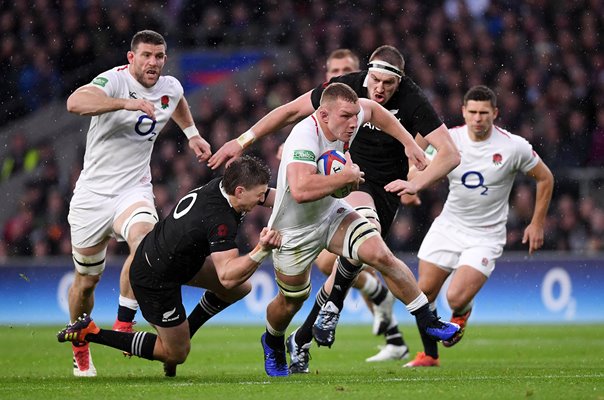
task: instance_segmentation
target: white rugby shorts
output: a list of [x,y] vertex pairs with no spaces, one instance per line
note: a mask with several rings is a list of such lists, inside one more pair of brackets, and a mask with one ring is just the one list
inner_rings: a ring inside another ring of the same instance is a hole
[[490,276],[495,267],[495,262],[502,254],[506,239],[505,232],[486,232],[479,230],[470,230],[466,228],[462,228],[439,215],[435,220],[423,240],[418,253],[418,258],[436,265],[445,270],[451,272],[463,265],[467,265],[483,273],[486,277]]
[[144,201],[154,208],[154,197],[151,183],[134,187],[117,196],[110,196],[94,193],[82,185],[76,187],[70,205],[68,220],[70,225],[72,246],[78,248],[86,248],[94,246],[108,237],[114,237],[121,242],[125,240],[120,233],[113,231],[113,224],[116,218],[129,207],[138,202]]
[[288,276],[297,276],[303,274],[312,264],[321,251],[327,247],[336,231],[346,216],[355,211],[352,207],[342,200],[340,200],[335,203],[326,219],[312,223],[302,229],[298,229],[284,230],[280,231],[282,238],[282,246],[272,252],[274,268],[277,271]]

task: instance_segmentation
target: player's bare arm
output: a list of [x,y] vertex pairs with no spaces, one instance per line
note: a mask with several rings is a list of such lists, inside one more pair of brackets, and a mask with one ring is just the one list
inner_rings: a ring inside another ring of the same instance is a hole
[[373,100],[365,99],[358,99],[365,112],[365,121],[369,121],[381,129],[381,131],[393,137],[403,144],[405,149],[405,153],[409,160],[418,170],[422,170],[426,167],[427,163],[426,157],[424,151],[420,148],[411,135],[389,111]]
[[259,237],[259,242],[255,249],[248,254],[240,256],[238,249],[233,249],[221,252],[215,252],[210,255],[215,266],[216,272],[221,284],[227,289],[231,289],[242,284],[253,274],[261,263],[263,259],[269,255],[271,249],[278,248],[281,244],[281,235],[276,231],[264,227]]
[[243,151],[255,141],[264,136],[276,132],[282,128],[291,124],[297,122],[311,114],[314,110],[311,99],[311,92],[307,92],[296,99],[273,110],[256,123],[251,129],[241,135],[236,139],[231,140],[226,143],[209,159],[208,166],[212,169],[216,169],[223,164],[229,165],[231,161],[241,155]]
[[553,191],[554,181],[553,175],[545,163],[540,160],[536,166],[526,174],[536,180],[536,194],[534,211],[531,222],[527,227],[524,232],[522,243],[529,243],[529,254],[542,247],[544,240],[544,228],[547,212]]
[[287,167],[287,178],[291,194],[295,201],[299,203],[304,203],[318,200],[329,195],[338,189],[346,186],[350,184],[356,189],[360,183],[364,182],[364,174],[360,169],[358,165],[353,163],[349,153],[345,153],[346,163],[342,171],[336,174],[326,175],[317,174],[316,166],[298,162],[292,162]]
[[148,115],[151,119],[155,119],[155,108],[152,102],[142,99],[133,99],[113,98],[109,96],[102,90],[93,86],[87,85],[79,88],[73,93],[69,97],[67,101],[67,111],[73,113],[84,116],[94,116],[119,110],[141,111]]
[[177,125],[178,125],[188,138],[188,145],[195,154],[197,159],[200,163],[208,160],[212,153],[210,144],[203,138],[202,138],[197,129],[186,98],[183,96],[178,103],[171,117]]
[[433,146],[437,151],[436,155],[425,170],[418,174],[411,167],[409,173],[409,178],[414,184],[419,192],[444,177],[460,163],[461,159],[458,149],[450,136],[446,127],[443,123],[442,125],[421,139],[416,138],[416,143],[425,144],[424,141]]

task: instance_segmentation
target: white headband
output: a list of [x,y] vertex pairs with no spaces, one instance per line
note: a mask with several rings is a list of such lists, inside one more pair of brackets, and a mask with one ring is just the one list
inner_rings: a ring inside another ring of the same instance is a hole
[[403,76],[403,74],[401,70],[395,66],[385,61],[379,60],[376,60],[369,62],[368,66],[369,66],[368,70],[371,71],[389,74],[399,77],[399,78]]

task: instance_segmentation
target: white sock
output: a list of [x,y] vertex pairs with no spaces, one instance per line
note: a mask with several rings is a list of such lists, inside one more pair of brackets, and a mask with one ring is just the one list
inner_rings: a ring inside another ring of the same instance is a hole
[[125,297],[121,295],[119,297],[119,305],[130,309],[135,311],[138,310],[139,306],[138,302],[136,300]]

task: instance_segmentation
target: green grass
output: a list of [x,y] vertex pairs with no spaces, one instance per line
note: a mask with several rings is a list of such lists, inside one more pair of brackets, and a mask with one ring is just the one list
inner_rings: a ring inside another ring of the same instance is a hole
[[[314,399],[526,399],[604,399],[604,325],[538,326],[488,326],[470,325],[462,342],[451,349],[441,349],[441,368],[403,369],[402,362],[366,363],[363,359],[374,354],[382,340],[371,335],[369,326],[340,325],[333,349],[312,347],[311,374],[279,378],[269,378],[265,376],[259,338],[263,328],[259,326],[221,326],[211,325],[202,328],[194,338],[191,353],[185,364],[179,366],[177,378],[164,378],[161,363],[135,358],[125,358],[116,350],[92,344],[94,361],[100,376],[90,379],[74,378],[71,371],[70,345],[57,343],[55,334],[59,327],[14,327],[0,326],[0,399],[80,400],[85,399],[230,399]],[[420,340],[414,326],[404,326],[405,336],[414,353],[420,350]]]

